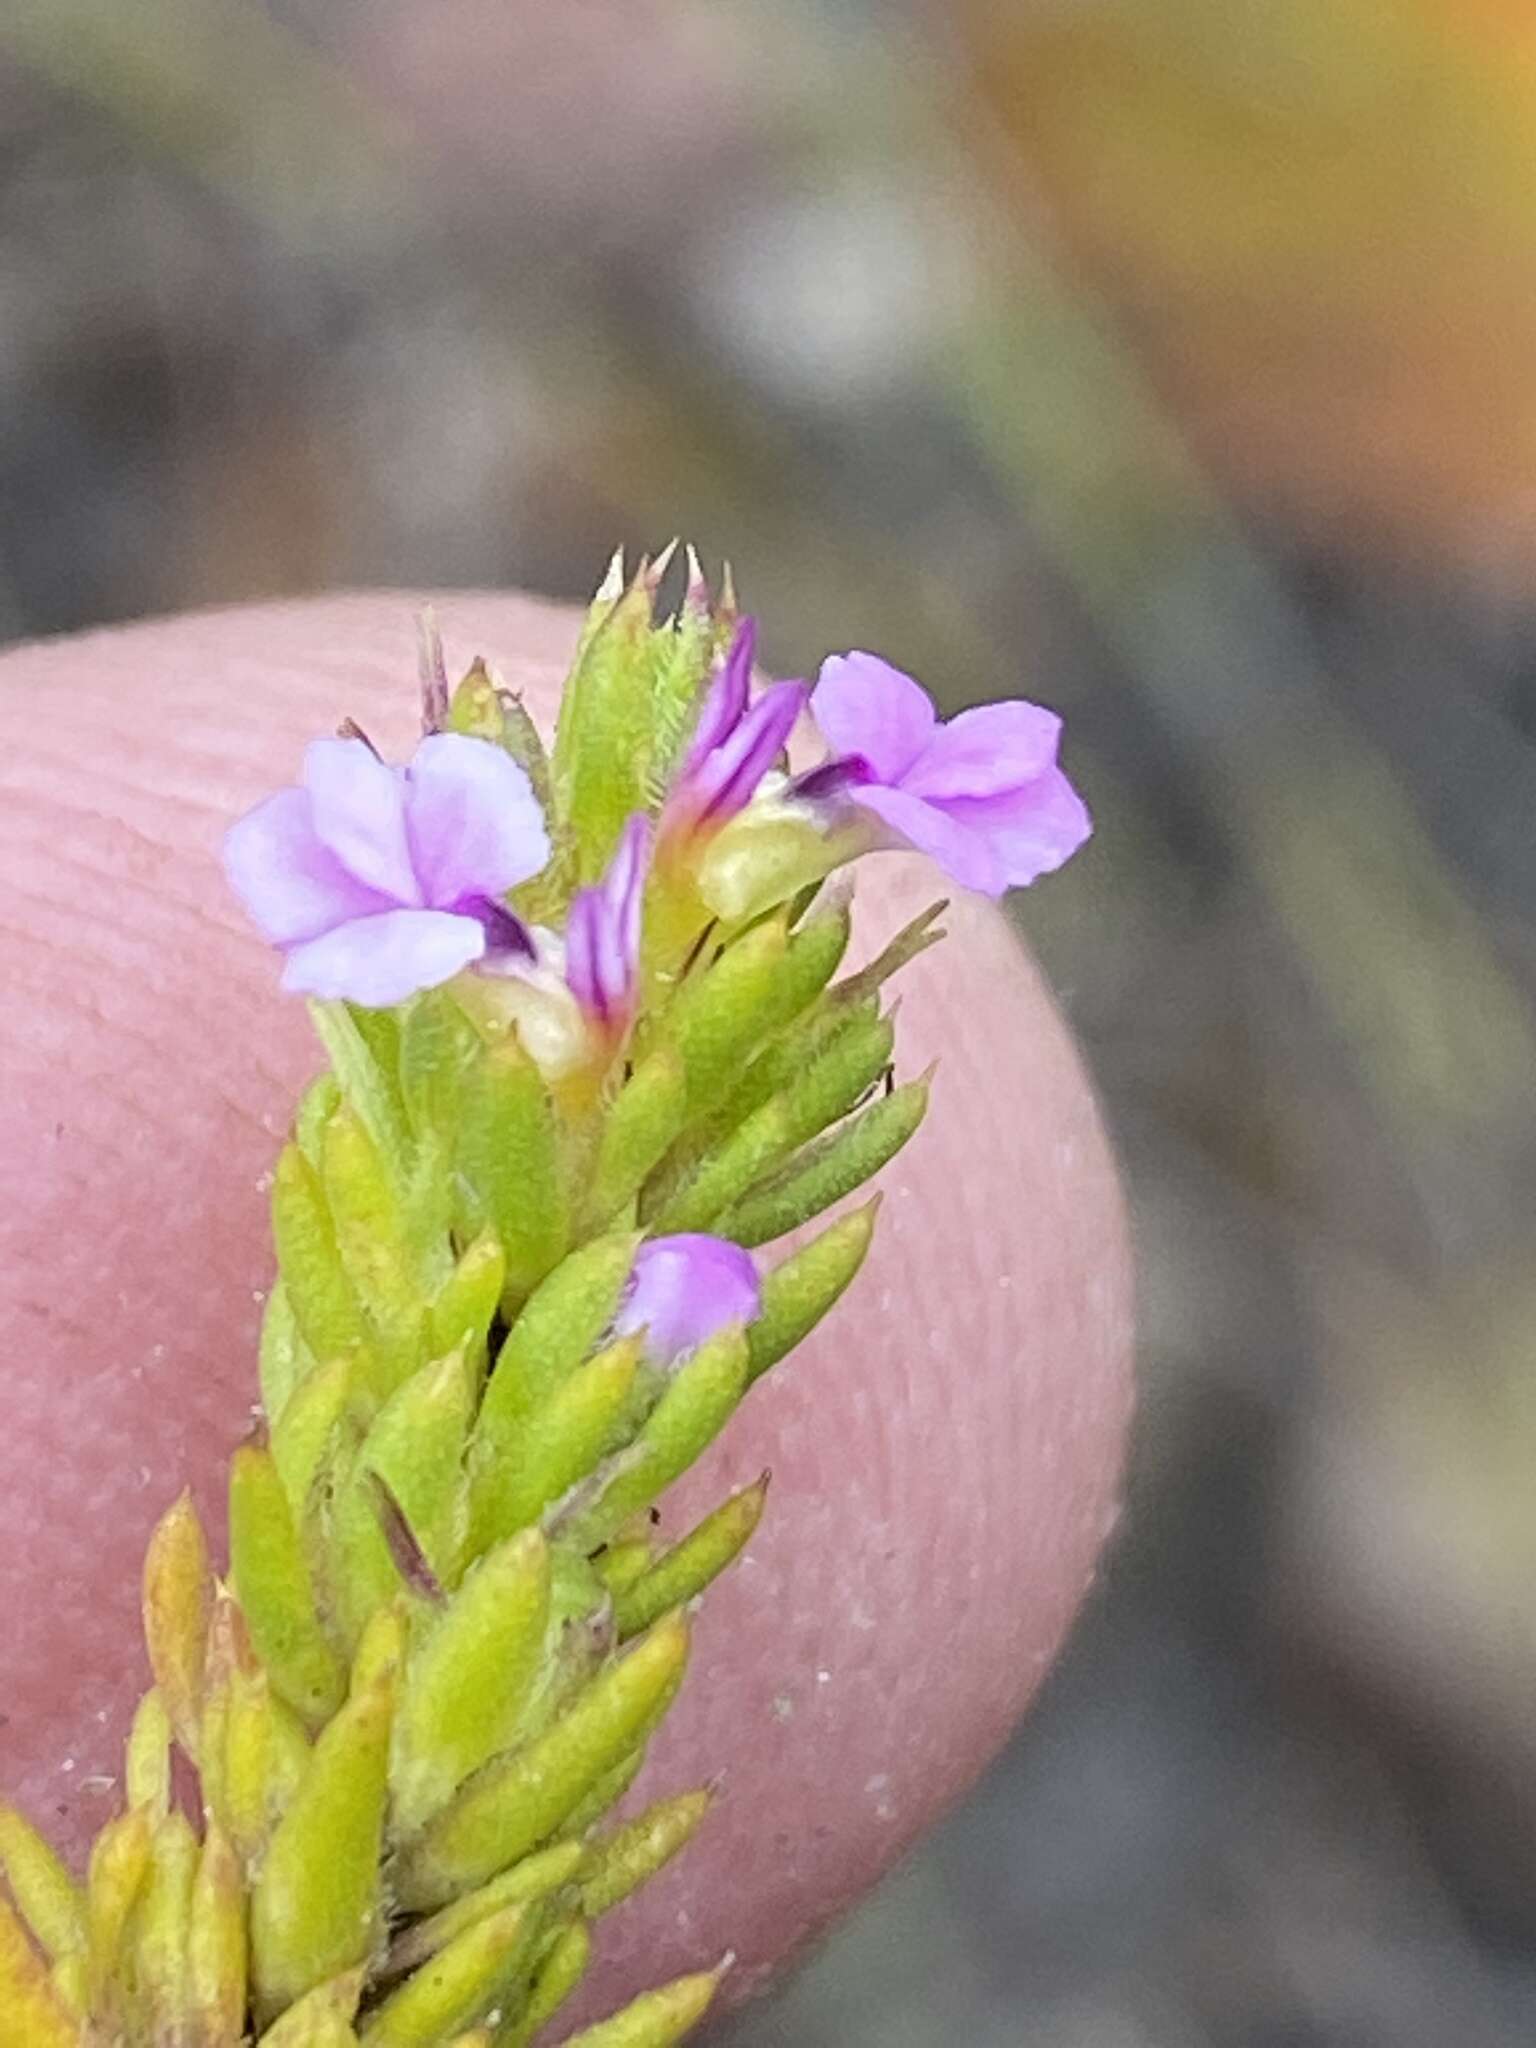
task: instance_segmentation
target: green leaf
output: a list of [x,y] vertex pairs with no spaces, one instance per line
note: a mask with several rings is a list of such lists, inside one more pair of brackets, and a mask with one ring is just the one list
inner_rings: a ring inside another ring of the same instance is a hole
[[559,1931],[550,1944],[534,1978],[523,2015],[500,2029],[496,2037],[496,2048],[525,2048],[573,1993],[586,1974],[592,1951],[591,1934],[583,1921],[577,1919]]
[[382,1904],[380,1865],[396,1672],[387,1663],[341,1707],[318,1737],[307,1773],[272,1838],[251,1895],[252,1977],[258,2016],[268,2022],[304,1994],[369,1957]]
[[496,2003],[500,1988],[517,1975],[519,1962],[526,1957],[538,1928],[538,1916],[525,1904],[511,1904],[471,1924],[376,2008],[361,2028],[363,2048],[438,2048],[450,2033],[483,2017]]
[[293,1137],[317,1171],[319,1167],[321,1138],[325,1124],[343,1099],[341,1087],[334,1074],[328,1070],[316,1077],[303,1094],[294,1121]]
[[538,1671],[550,1606],[550,1566],[547,1546],[537,1529],[527,1529],[489,1552],[468,1575],[408,1664],[396,1728],[393,1776],[396,1827],[403,1834],[413,1833],[438,1811],[473,1772],[507,1745]]
[[46,1966],[31,1945],[18,1917],[4,1900],[0,1898],[0,2003],[17,2042],[25,2042],[28,2048],[81,2048],[81,2025],[50,1980]]
[[86,1938],[85,1903],[82,1894],[56,1852],[18,1811],[0,1802],[0,1868],[26,1924],[52,1960],[84,1950]]
[[612,1322],[632,1270],[641,1233],[620,1231],[594,1240],[574,1251],[551,1272],[525,1304],[500,1351],[476,1423],[472,1463],[496,1465],[515,1455],[522,1423],[588,1355]]
[[670,1046],[660,1045],[641,1062],[617,1094],[604,1120],[588,1203],[589,1213],[600,1225],[615,1217],[632,1199],[682,1129],[687,1109],[687,1088],[681,1056]]
[[239,1859],[217,1822],[208,1821],[192,1889],[188,1924],[186,1970],[187,2005],[191,2040],[217,2048],[240,2041],[245,2031],[248,1960],[245,1886]]
[[563,693],[552,763],[556,812],[571,831],[576,845],[578,882],[592,882],[602,873],[627,816],[645,806],[653,730],[651,636],[652,594],[644,562],[629,585],[597,618]]
[[232,1456],[229,1487],[229,1536],[232,1582],[254,1644],[281,1696],[312,1726],[327,1720],[341,1702],[345,1676],[320,1627],[310,1575],[280,1475],[270,1452],[244,1445]]
[[473,1542],[477,1549],[532,1522],[594,1470],[606,1452],[615,1449],[634,1385],[643,1345],[639,1337],[627,1337],[611,1345],[581,1365],[521,1421],[513,1454],[481,1462],[473,1473]]
[[816,1060],[771,1101],[753,1113],[712,1152],[705,1156],[651,1225],[658,1233],[707,1231],[721,1213],[797,1149],[854,1108],[889,1065],[894,1035],[890,1019],[862,1015],[848,1030],[837,1035]]
[[861,1002],[877,994],[883,984],[946,936],[935,922],[948,907],[948,899],[940,899],[928,906],[899,931],[875,959],[837,985],[831,992],[832,999],[839,1005],[846,1006]]
[[705,2015],[721,1980],[718,1971],[683,1977],[662,1988],[642,1995],[616,2016],[572,2036],[565,2048],[668,2048],[685,2037]]
[[737,1557],[761,1521],[770,1477],[765,1472],[755,1484],[731,1496],[632,1582],[614,1593],[615,1619],[621,1641],[639,1633],[665,1613],[692,1601]]
[[749,1377],[753,1381],[790,1352],[815,1328],[859,1272],[871,1243],[882,1197],[878,1196],[836,1221],[769,1272],[763,1280],[761,1313],[748,1329]]
[[355,1968],[316,1988],[297,2002],[260,2037],[258,2048],[356,2048],[357,2036],[349,2023],[357,2011],[366,1972]]
[[481,1771],[402,1854],[395,1874],[398,1899],[410,1910],[436,1909],[469,1886],[479,1885],[550,1838],[598,1779],[624,1759],[674,1694],[684,1671],[689,1638],[681,1617],[671,1615],[625,1656],[599,1674],[545,1733]]
[[488,1050],[466,1076],[458,1157],[460,1168],[478,1200],[486,1222],[493,1228],[506,1256],[508,1296],[519,1302],[554,1268],[566,1247],[569,1225],[554,1109],[540,1071],[511,1034]]
[[778,1174],[724,1213],[717,1221],[717,1232],[749,1248],[783,1236],[854,1190],[884,1166],[915,1133],[927,1109],[929,1087],[927,1078],[898,1088],[810,1146]]
[[142,1579],[143,1628],[152,1672],[182,1747],[189,1758],[197,1760],[197,1736],[213,1588],[213,1579],[205,1535],[186,1489],[158,1521],[147,1548]]
[[383,1368],[382,1378],[375,1376],[375,1390],[382,1398],[420,1363],[425,1306],[418,1262],[402,1202],[382,1154],[360,1116],[345,1102],[329,1119],[322,1138],[322,1185],[331,1215],[340,1262],[376,1339],[373,1350]]
[[575,1513],[561,1531],[567,1540],[590,1552],[631,1515],[650,1505],[662,1490],[690,1466],[724,1426],[739,1403],[747,1383],[747,1340],[740,1325],[729,1325],[703,1343],[673,1376],[631,1448],[593,1505]]
[[355,1641],[369,1615],[401,1591],[401,1574],[381,1519],[376,1479],[383,1481],[438,1582],[451,1585],[457,1576],[462,1500],[462,1464],[474,1399],[474,1378],[461,1351],[428,1364],[404,1383],[381,1409],[363,1441],[335,1508],[335,1584],[347,1640]]
[[382,1970],[388,1980],[419,1966],[470,1926],[509,1905],[534,1903],[570,1884],[588,1858],[587,1847],[579,1841],[565,1841],[532,1854],[486,1884],[428,1918],[411,1924],[392,1945]]
[[410,1155],[398,1078],[398,1026],[391,1012],[368,1011],[342,1003],[309,1001],[311,1022],[325,1049],[344,1096],[364,1124],[399,1192],[403,1193],[408,1180]]
[[279,1417],[296,1387],[314,1367],[314,1355],[300,1334],[286,1287],[280,1278],[271,1287],[265,1304],[259,1343],[258,1372],[263,1408],[270,1421]]
[[172,2039],[183,2033],[187,2016],[186,1962],[193,1887],[198,1859],[198,1841],[186,1816],[177,1809],[166,1814],[155,1828],[146,1884],[135,1915],[133,1934],[136,2000],[149,2023],[151,2038]]
[[270,1445],[296,1524],[302,1525],[310,1500],[311,1492],[337,1427],[346,1413],[353,1392],[354,1360],[342,1356],[309,1374],[286,1403],[270,1433]]
[[683,1063],[690,1116],[700,1115],[714,1106],[737,1077],[744,1060],[763,1035],[781,1021],[775,986],[785,960],[788,939],[782,916],[757,924],[732,943],[707,970],[682,986],[662,1020],[660,1042],[672,1045]]
[[298,1333],[317,1360],[344,1354],[368,1355],[372,1342],[352,1285],[343,1267],[330,1211],[317,1173],[297,1144],[288,1144],[280,1154],[275,1167],[272,1195],[272,1227],[286,1301]]
[[468,1246],[429,1305],[427,1334],[430,1352],[437,1357],[460,1347],[479,1370],[483,1367],[489,1331],[502,1295],[505,1277],[505,1257],[495,1233],[487,1229]]
[[591,1920],[610,1910],[644,1884],[691,1840],[713,1805],[713,1793],[702,1788],[660,1801],[594,1846],[581,1889],[581,1910]]

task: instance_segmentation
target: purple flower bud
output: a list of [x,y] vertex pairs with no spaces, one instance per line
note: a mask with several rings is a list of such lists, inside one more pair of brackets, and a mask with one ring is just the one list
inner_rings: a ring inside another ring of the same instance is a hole
[[527,934],[501,900],[510,888],[543,869],[551,850],[542,814],[524,771],[499,747],[464,735],[440,733],[423,738],[407,768],[392,768],[357,739],[318,740],[307,748],[301,786],[278,791],[231,827],[224,842],[225,873],[256,924],[284,955],[284,989],[383,1008],[448,980],[489,953],[527,949]]
[[590,1022],[610,1041],[617,1042],[626,1034],[633,1017],[638,993],[643,901],[650,854],[650,826],[643,812],[629,818],[601,884],[578,891],[570,904],[565,935],[565,976],[569,989]]
[[666,1368],[730,1323],[752,1321],[761,1310],[761,1286],[751,1256],[735,1243],[706,1234],[681,1234],[648,1240],[638,1251],[628,1289],[613,1326],[616,1336],[646,1331],[645,1353],[654,1365]]
[[928,854],[958,883],[995,897],[1057,868],[1079,848],[1092,831],[1086,807],[1056,762],[1061,719],[1043,707],[1017,700],[977,707],[941,725],[929,696],[918,683],[873,654],[854,652],[824,661],[811,701],[812,716],[831,749],[831,760],[790,784],[786,794],[811,803],[855,807],[870,819],[870,845],[906,846]]
[[750,683],[755,645],[755,622],[749,618],[741,621],[722,666],[705,696],[691,745],[663,814],[662,833],[667,839],[714,831],[746,807],[782,751],[809,697],[805,684],[797,682],[774,683],[751,702]]

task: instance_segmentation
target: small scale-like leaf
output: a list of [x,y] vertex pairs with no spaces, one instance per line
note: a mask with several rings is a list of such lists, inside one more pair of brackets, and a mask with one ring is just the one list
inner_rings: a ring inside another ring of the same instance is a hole
[[246,2012],[248,1962],[244,1882],[240,1861],[231,1842],[215,1822],[209,1822],[199,1856],[191,1895],[186,1954],[186,2001],[192,2040],[201,2048],[231,2048],[243,2038]]
[[271,1454],[253,1446],[241,1446],[231,1460],[229,1504],[231,1578],[255,1647],[270,1671],[275,1689],[309,1725],[317,1726],[336,1710],[344,1694],[344,1673],[320,1626],[311,1578],[284,1488]]
[[350,2022],[356,2014],[367,1972],[362,1967],[343,1972],[302,1997],[259,2038],[258,2048],[356,2048],[357,2037]]
[[550,1606],[550,1565],[547,1545],[537,1529],[528,1529],[493,1549],[473,1568],[410,1660],[403,1685],[395,1735],[393,1780],[395,1824],[400,1834],[411,1834],[443,1806],[466,1778],[505,1746],[537,1673]]
[[458,1163],[506,1257],[506,1290],[513,1303],[521,1302],[556,1265],[565,1250],[569,1223],[554,1110],[543,1076],[512,1033],[485,1052],[468,1073],[464,1083]]
[[[334,1226],[318,1174],[298,1145],[285,1146],[275,1165],[271,1204],[272,1226],[286,1304],[282,1314],[291,1313],[297,1331],[315,1358],[368,1352],[370,1337],[352,1285],[341,1263]],[[280,1412],[282,1400],[273,1401],[264,1376],[270,1412]]]
[[157,1823],[168,1811],[171,1786],[170,1719],[158,1689],[152,1689],[142,1697],[134,1715],[126,1744],[124,1783],[128,1806],[146,1808]]
[[531,1296],[516,1319],[496,1361],[475,1426],[473,1463],[495,1463],[515,1453],[524,1421],[589,1354],[611,1324],[632,1271],[641,1233],[619,1232],[590,1241],[566,1257]]
[[679,991],[662,1021],[660,1041],[674,1047],[684,1067],[690,1116],[710,1110],[730,1088],[748,1054],[780,1020],[776,983],[786,957],[787,937],[783,917],[773,917],[751,928],[725,950],[717,961]]
[[620,1467],[591,1506],[577,1510],[562,1531],[576,1547],[592,1551],[632,1515],[646,1507],[693,1462],[722,1429],[738,1405],[747,1383],[747,1343],[741,1326],[729,1325],[704,1342],[672,1377]]
[[354,1396],[355,1360],[342,1356],[314,1369],[296,1388],[270,1430],[270,1446],[295,1522],[301,1526],[309,1508],[312,1490],[334,1435]]
[[503,2024],[495,2036],[495,2048],[525,2048],[578,1987],[586,1973],[592,1953],[592,1938],[584,1921],[577,1919],[562,1928],[552,1939],[538,1967],[523,2012],[517,2018]]
[[110,1991],[116,1978],[127,1924],[144,1886],[150,1865],[153,1821],[145,1809],[135,1809],[104,1824],[92,1846],[86,1888],[87,1939],[92,1992],[97,2004],[111,2006]]
[[409,1166],[409,1148],[398,1076],[399,1036],[395,1016],[389,1012],[369,1012],[344,1003],[312,1001],[308,1006],[312,1024],[327,1053],[345,1099],[360,1116],[399,1192],[406,1188]]
[[714,1800],[710,1789],[697,1789],[658,1802],[593,1847],[581,1887],[581,1911],[593,1920],[632,1894],[686,1846],[702,1824]]
[[681,1681],[689,1640],[681,1616],[664,1620],[624,1657],[599,1674],[544,1734],[483,1770],[401,1855],[396,1875],[398,1897],[411,1910],[435,1909],[463,1890],[484,1882],[551,1837],[596,1781],[626,1757]]
[[621,1639],[627,1639],[652,1624],[659,1616],[696,1598],[738,1556],[760,1522],[770,1481],[766,1472],[755,1484],[732,1495],[631,1583],[615,1591],[615,1620]]
[[754,1112],[701,1162],[652,1223],[658,1233],[705,1231],[726,1208],[803,1145],[854,1108],[889,1065],[894,1035],[890,1020],[872,1014],[858,1019],[836,1037],[783,1091]]
[[604,1119],[588,1202],[590,1214],[601,1224],[613,1219],[630,1202],[681,1131],[687,1110],[687,1089],[681,1056],[664,1043],[644,1058],[620,1090]]
[[618,1340],[581,1365],[525,1418],[517,1436],[515,1454],[481,1464],[474,1476],[474,1542],[477,1549],[537,1520],[544,1510],[595,1470],[605,1453],[613,1448],[634,1388],[644,1340],[639,1335]]
[[300,1334],[286,1288],[280,1278],[274,1281],[264,1306],[258,1353],[258,1376],[263,1408],[268,1418],[275,1420],[282,1412],[295,1389],[314,1367],[314,1355]]
[[154,1831],[149,1871],[133,1923],[134,1945],[133,1979],[139,2004],[147,2019],[150,2038],[172,2040],[184,2035],[188,2016],[188,1948],[193,1890],[200,1851],[190,1823],[179,1810],[172,1810],[160,1820]]
[[505,1257],[494,1231],[488,1228],[466,1248],[428,1307],[428,1343],[431,1356],[439,1357],[461,1348],[479,1372],[483,1368],[489,1331],[504,1289],[506,1271]]
[[77,2020],[50,1978],[47,1967],[31,1944],[20,1920],[4,1899],[0,1899],[0,2009],[18,2047],[33,2048],[81,2048],[82,2034]]
[[327,1122],[323,1136],[321,1183],[332,1220],[339,1259],[374,1340],[370,1348],[384,1369],[374,1388],[383,1399],[421,1362],[425,1303],[418,1261],[402,1199],[380,1149],[358,1112],[344,1102]]
[[761,1313],[748,1328],[749,1376],[753,1381],[790,1352],[814,1329],[858,1274],[872,1241],[881,1198],[877,1195],[861,1207],[840,1218],[774,1268],[763,1279]]
[[253,1890],[251,1905],[252,1977],[259,2017],[266,2021],[327,1980],[362,1962],[370,1953],[382,1904],[380,1862],[396,1672],[388,1665],[349,1698],[318,1735],[307,1773],[270,1842]]
[[718,1233],[750,1248],[787,1234],[857,1188],[889,1162],[914,1134],[926,1113],[929,1088],[926,1078],[896,1089],[810,1146],[776,1175],[723,1214],[716,1223]]
[[635,2000],[620,2013],[572,2037],[565,2048],[670,2048],[690,2032],[707,2013],[724,1970],[686,1976]]
[[582,1842],[566,1840],[527,1857],[491,1881],[428,1918],[411,1925],[392,1946],[381,1974],[391,1980],[422,1964],[470,1926],[509,1905],[535,1903],[570,1883],[589,1855]]
[[335,1507],[334,1588],[347,1641],[353,1643],[370,1613],[398,1593],[402,1579],[380,1518],[376,1479],[382,1480],[439,1583],[456,1580],[460,1537],[462,1463],[474,1398],[474,1379],[461,1352],[424,1366],[395,1392],[371,1425]]
[[273,1693],[266,1669],[253,1659],[237,1664],[231,1675],[228,1700],[223,1722],[224,1754],[217,1806],[243,1863],[255,1867],[276,1824],[284,1814],[309,1766],[309,1745],[296,1715]]
[[941,941],[946,934],[937,925],[937,920],[948,907],[948,899],[940,899],[929,905],[897,933],[876,958],[835,986],[830,993],[836,1003],[843,1005],[859,1003],[877,994],[881,987],[922,953]]
[[82,1951],[86,1940],[85,1899],[56,1852],[18,1811],[0,1802],[0,1868],[27,1927],[53,1960]]
[[471,1924],[415,1972],[371,2013],[360,2030],[364,2048],[437,2048],[450,2034],[480,2019],[494,2006],[499,1989],[516,1975],[519,1959],[528,1952],[537,1929],[537,1917],[529,1905],[512,1903]]
[[146,1553],[142,1586],[143,1625],[150,1665],[182,1750],[195,1761],[202,1682],[213,1581],[205,1537],[189,1494],[185,1490],[155,1526]]
[[325,1071],[311,1083],[302,1096],[294,1119],[293,1137],[318,1172],[320,1166],[322,1137],[325,1124],[343,1099],[340,1085],[333,1073]]

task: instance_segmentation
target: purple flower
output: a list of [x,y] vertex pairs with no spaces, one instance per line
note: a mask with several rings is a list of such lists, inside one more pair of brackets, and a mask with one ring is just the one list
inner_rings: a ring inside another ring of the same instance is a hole
[[650,826],[644,814],[636,813],[627,821],[601,884],[579,890],[570,903],[565,934],[565,976],[568,987],[592,1026],[612,1044],[624,1038],[634,1017],[638,989],[643,900],[650,853]]
[[618,1337],[645,1330],[647,1356],[658,1366],[669,1366],[730,1323],[752,1321],[761,1310],[761,1286],[750,1254],[734,1243],[708,1234],[680,1234],[652,1239],[640,1245],[628,1288],[613,1326]]
[[289,991],[383,1008],[448,980],[487,953],[531,951],[526,931],[501,900],[509,888],[542,870],[550,855],[544,820],[525,773],[504,751],[488,742],[454,733],[423,738],[408,768],[391,768],[360,738],[317,740],[306,749],[301,787],[282,789],[231,826],[224,843],[225,873],[256,923],[285,956],[282,984]]
[[704,698],[693,739],[663,814],[662,828],[665,838],[715,831],[746,806],[785,745],[810,693],[802,682],[773,683],[752,702],[749,692],[755,646],[755,621],[742,619],[725,659]]
[[930,697],[917,682],[872,653],[853,652],[824,661],[811,700],[811,714],[832,751],[832,759],[791,784],[791,793],[809,801],[836,799],[872,815],[877,844],[909,846],[929,855],[959,884],[994,897],[1060,866],[1088,837],[1092,827],[1086,808],[1056,761],[1062,720],[1046,708],[1018,700],[980,706],[940,725]]

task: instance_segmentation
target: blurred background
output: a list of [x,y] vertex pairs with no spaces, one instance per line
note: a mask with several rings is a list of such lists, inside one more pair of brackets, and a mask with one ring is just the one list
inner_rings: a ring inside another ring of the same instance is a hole
[[512,584],[584,596],[613,546],[691,534],[743,565],[780,674],[837,645],[878,644],[955,705],[1021,690],[1059,705],[1100,832],[1067,882],[1018,905],[1089,1051],[1131,1179],[1142,1261],[1144,1402],[1124,1533],[1063,1670],[986,1786],[783,1994],[716,2034],[732,2048],[1199,2048],[1503,2048],[1536,2031],[1536,1128],[1531,1083],[1536,1042],[1536,9],[1515,0],[564,0],[7,0],[0,32],[0,638],[338,583]]

